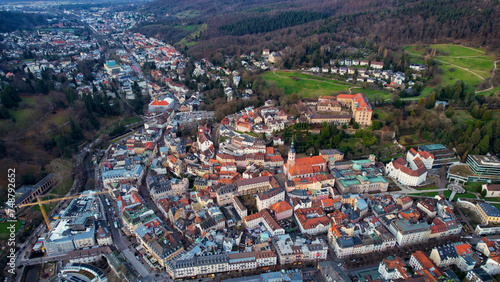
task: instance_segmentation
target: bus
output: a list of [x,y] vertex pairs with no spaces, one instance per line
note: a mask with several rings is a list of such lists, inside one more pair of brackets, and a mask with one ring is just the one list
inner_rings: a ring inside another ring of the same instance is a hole
[[110,202],[109,202],[108,198],[105,198],[107,206],[110,206]]
[[118,228],[117,222],[115,220],[114,225],[115,226],[113,227]]

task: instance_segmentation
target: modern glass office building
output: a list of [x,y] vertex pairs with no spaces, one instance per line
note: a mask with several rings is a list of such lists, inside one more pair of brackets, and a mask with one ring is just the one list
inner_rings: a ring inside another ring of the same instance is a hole
[[497,156],[477,155],[468,155],[467,160],[466,158],[466,163],[473,173],[478,175],[495,176],[500,176],[500,160]]

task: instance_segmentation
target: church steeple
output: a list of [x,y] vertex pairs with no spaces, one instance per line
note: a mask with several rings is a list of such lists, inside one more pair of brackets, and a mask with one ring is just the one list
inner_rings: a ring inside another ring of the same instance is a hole
[[287,162],[288,169],[291,169],[295,164],[295,162],[296,152],[294,148],[294,144],[293,141],[292,141],[290,149],[288,153],[288,157]]

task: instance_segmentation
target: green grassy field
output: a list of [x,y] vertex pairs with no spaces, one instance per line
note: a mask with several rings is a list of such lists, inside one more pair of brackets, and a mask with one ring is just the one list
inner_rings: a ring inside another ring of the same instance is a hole
[[373,100],[377,97],[384,100],[391,99],[392,95],[391,93],[380,90],[374,89],[359,88],[349,83],[325,77],[291,71],[275,71],[277,72],[268,71],[262,75],[268,84],[273,82],[277,84],[278,87],[284,90],[285,94],[289,95],[296,92],[301,97],[316,97],[324,95],[329,95],[341,91],[347,91],[351,86],[351,93],[363,93],[369,100]]
[[197,26],[198,25],[190,25],[186,26],[180,26],[180,28],[185,30],[190,31],[194,30]]
[[[11,117],[15,118],[16,122],[17,122],[24,127],[28,122],[29,124],[29,119],[33,111],[31,107],[35,105],[36,101],[37,100],[33,97],[21,97],[22,101],[19,104],[19,106],[17,110],[9,109],[9,114],[10,112]],[[30,108],[21,109],[24,107],[28,107]]]
[[[6,120],[0,120],[0,127],[8,129],[5,130],[10,131],[14,128],[16,130],[20,129],[24,129],[31,125],[32,123],[36,121],[33,115],[35,106],[36,106],[37,100],[35,97],[27,96],[21,96],[21,101],[16,109],[8,109],[11,118],[16,119],[14,124],[10,119]],[[47,115],[47,119],[51,116]]]
[[294,77],[306,79],[311,79],[329,82],[332,82],[338,84],[351,86],[351,84],[346,82],[335,80],[330,78],[303,73],[292,71],[276,71],[276,74],[279,76]]
[[127,125],[132,124],[138,122],[142,120],[140,117],[136,116],[131,116],[133,117],[129,117],[125,118],[121,121],[123,125]]
[[483,50],[475,48],[470,48],[458,45],[452,44],[431,44],[433,45],[424,46],[419,50],[417,50],[417,46],[413,45],[403,48],[409,53],[421,56],[423,55],[428,47],[432,49],[437,48],[438,52],[438,56],[442,55],[465,56],[482,56],[486,53]]
[[14,222],[0,222],[0,240],[7,240],[10,236],[10,229],[6,229],[13,223],[16,224],[15,225],[16,235],[19,231],[22,225],[22,221],[21,220],[17,220],[15,223]]
[[343,82],[320,77],[293,72],[277,71],[276,72],[268,71],[262,75],[268,84],[275,82],[278,87],[283,89],[285,94],[289,95],[296,92],[300,97],[316,97],[324,95],[328,95],[343,90],[348,90],[350,86]]
[[491,76],[491,72],[494,67],[494,58],[489,56],[473,57],[446,57],[442,56],[444,57],[440,57],[440,60],[466,68],[471,70],[485,78]]
[[191,18],[195,17],[199,15],[199,12],[196,10],[187,10],[176,14],[175,16],[179,18]]
[[391,93],[380,90],[373,89],[359,88],[354,88],[350,90],[353,92],[351,93],[363,93],[368,99],[372,101],[373,100],[378,96],[380,99],[385,100],[389,100],[392,98],[392,94]]
[[[426,56],[430,56],[427,52],[428,49],[436,49],[437,51],[435,59],[439,60],[442,71],[441,77],[442,79],[441,83],[445,85],[451,85],[460,80],[464,80],[464,82],[472,87],[476,87],[481,82],[485,79],[491,76],[491,71],[493,70],[495,57],[478,48],[470,48],[458,45],[450,44],[436,44],[432,45],[424,46],[418,50],[416,46],[405,46],[405,51],[414,56],[413,61],[419,62]],[[423,90],[429,94],[431,90],[426,89]],[[478,74],[474,75],[472,72]],[[476,75],[483,77],[481,78]]]
[[132,131],[128,133],[128,134],[120,136],[112,140],[111,141],[112,145],[113,144],[119,141],[124,138],[132,135],[136,133],[136,131]]
[[435,190],[440,189],[438,187],[434,186],[432,187],[418,188],[416,189],[419,190]]
[[[53,114],[52,113],[48,114],[44,120],[39,124],[39,126],[43,131],[48,130],[50,129],[49,125],[52,123],[56,125],[57,126],[59,126],[69,121],[70,119],[70,109],[67,109],[63,110],[59,110],[57,113]],[[69,126],[69,125],[70,124],[66,125]]]
[[490,96],[492,94],[499,94],[500,92],[500,85],[497,86],[492,89],[491,90],[478,93],[475,94],[485,96]]
[[474,88],[481,82],[484,80],[468,71],[449,65],[441,64],[441,67],[443,71],[441,75],[442,81],[441,79],[441,84],[446,85],[454,85],[458,81],[463,80],[465,83]]
[[466,122],[475,120],[470,114],[467,110],[455,110],[455,114],[452,117],[452,119],[457,119],[457,121],[462,122]]
[[185,29],[192,32],[189,35],[180,40],[177,44],[181,45],[183,44],[187,46],[187,47],[191,47],[197,43],[194,39],[199,36],[204,32],[207,30],[207,24],[203,24],[199,25],[195,25],[180,27],[183,29]]

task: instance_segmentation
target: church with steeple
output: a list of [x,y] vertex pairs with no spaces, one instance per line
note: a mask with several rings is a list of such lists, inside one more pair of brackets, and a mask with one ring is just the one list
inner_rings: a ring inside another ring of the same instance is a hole
[[296,153],[293,142],[288,153],[288,158],[286,164],[284,164],[284,172],[288,180],[292,180],[295,178],[305,178],[314,176],[322,173],[327,172],[327,165],[325,160],[320,156],[312,156],[308,157],[296,158]]

